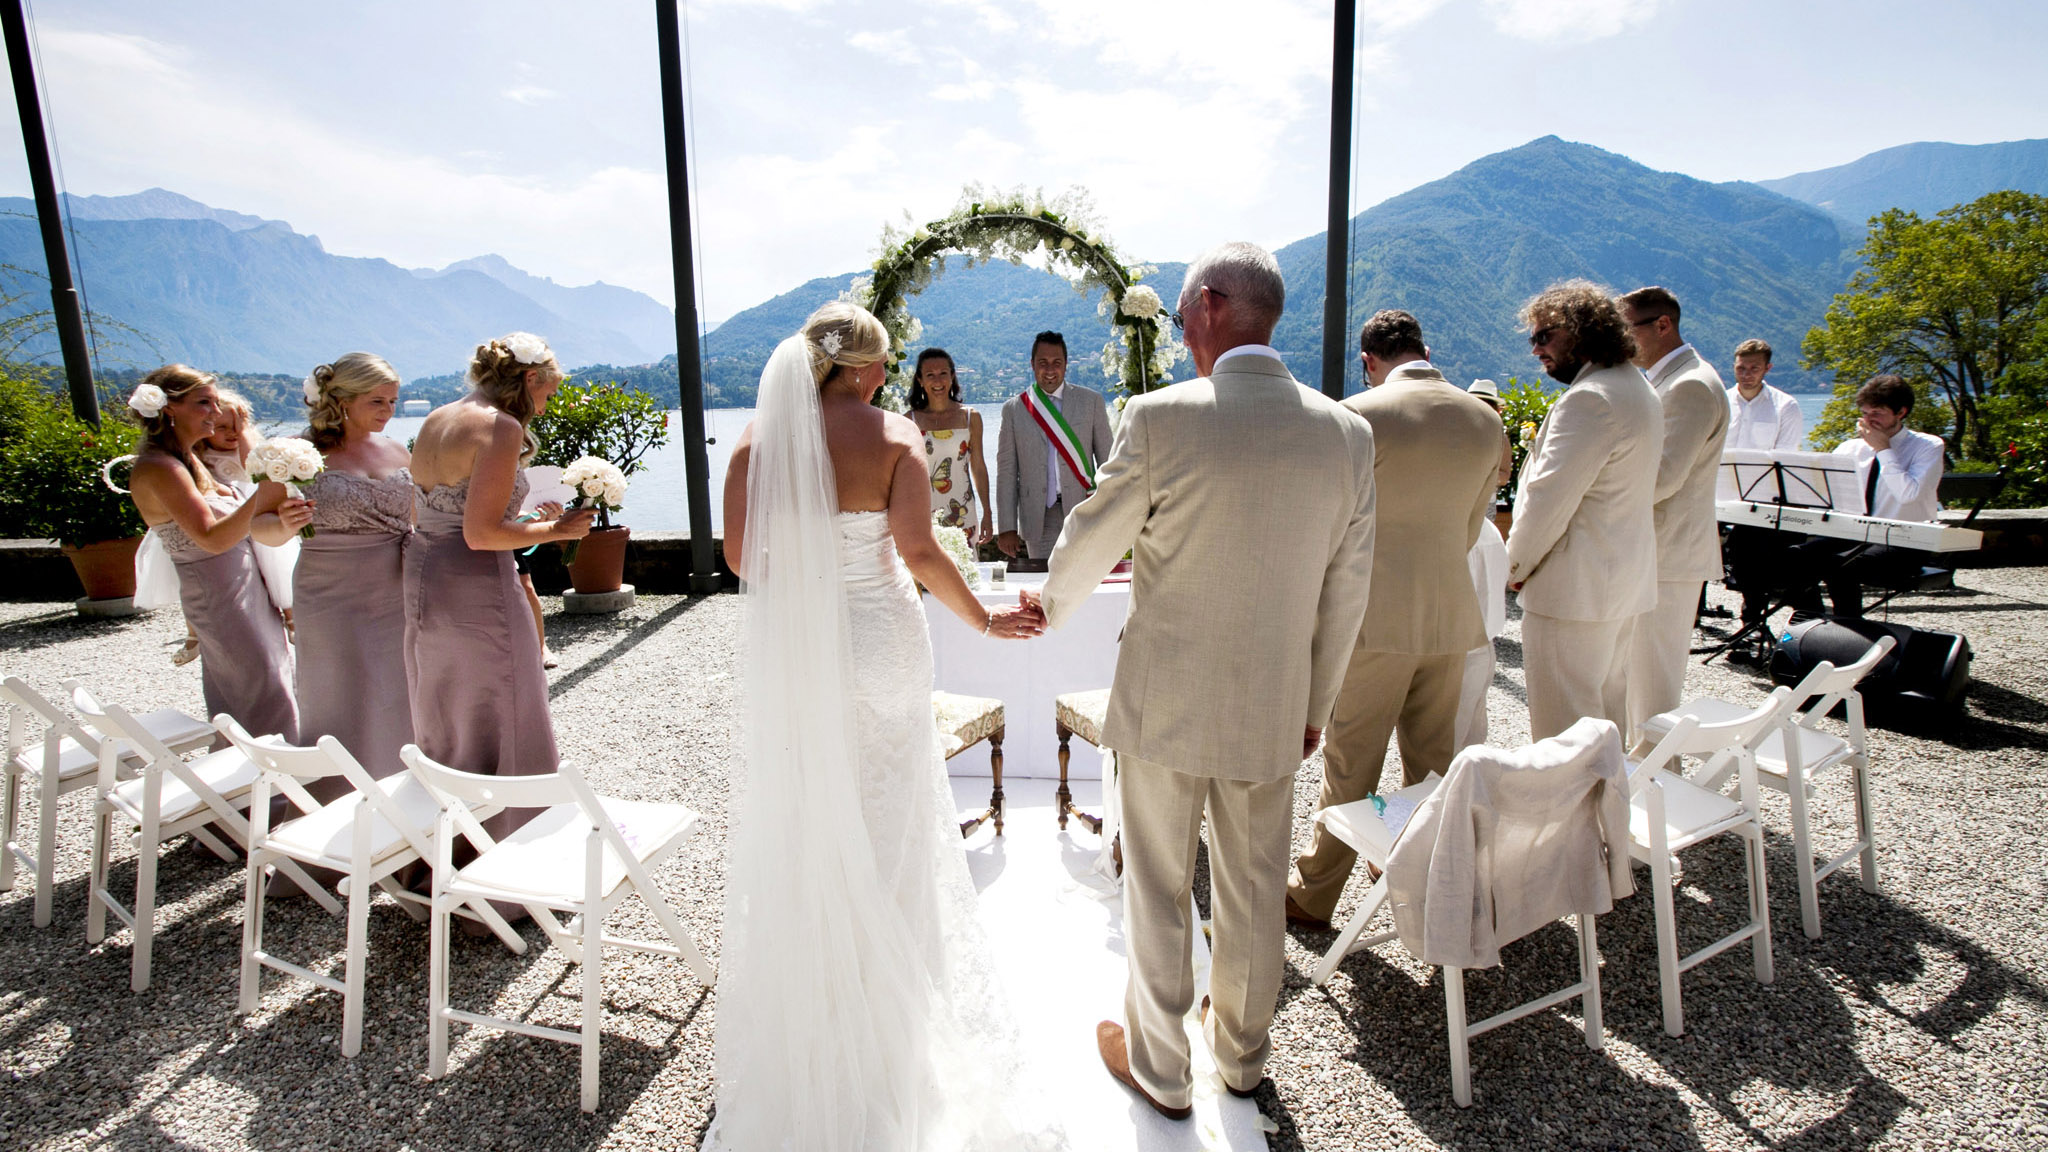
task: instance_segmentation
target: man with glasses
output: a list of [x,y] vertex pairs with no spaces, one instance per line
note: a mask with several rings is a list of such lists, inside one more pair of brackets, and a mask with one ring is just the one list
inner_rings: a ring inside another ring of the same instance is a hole
[[1133,590],[1104,729],[1106,745],[1116,750],[1125,866],[1126,1026],[1105,1020],[1097,1027],[1097,1048],[1110,1073],[1169,1119],[1190,1116],[1193,1090],[1185,1016],[1198,1006],[1190,943],[1197,930],[1189,897],[1206,812],[1212,887],[1213,956],[1202,1032],[1228,1091],[1249,1098],[1259,1089],[1286,962],[1284,917],[1295,773],[1328,722],[1366,607],[1373,566],[1373,433],[1364,419],[1294,380],[1269,342],[1285,301],[1283,280],[1273,255],[1250,244],[1227,244],[1200,255],[1189,267],[1175,316],[1201,377],[1130,400],[1094,495],[1070,513],[1039,602],[1051,627],[1059,627],[1127,550],[1134,554]]
[[1013,559],[1021,551],[1034,561],[1049,558],[1067,514],[1094,490],[1096,468],[1111,448],[1111,432],[1106,403],[1100,393],[1066,381],[1067,349],[1062,333],[1047,330],[1036,335],[1031,353],[1032,383],[1004,406],[997,453],[998,548]]
[[1649,382],[1631,362],[1637,343],[1608,290],[1586,280],[1554,284],[1528,302],[1521,312],[1532,350],[1549,376],[1567,385],[1542,422],[1525,459],[1508,540],[1509,580],[1523,611],[1524,667],[1533,740],[1558,735],[1582,716],[1600,717],[1627,728],[1627,668],[1634,617],[1656,607],[1657,577],[1653,504],[1663,439],[1661,406]]
[[1635,618],[1628,670],[1629,723],[1624,732],[1632,742],[1642,721],[1680,705],[1694,624],[1705,582],[1722,574],[1715,490],[1730,415],[1723,385],[1716,371],[1683,339],[1679,329],[1681,305],[1668,289],[1651,285],[1620,296],[1617,302],[1638,347],[1632,363],[1646,374],[1661,403],[1663,438],[1655,485],[1653,513],[1656,532],[1657,599],[1655,607]]

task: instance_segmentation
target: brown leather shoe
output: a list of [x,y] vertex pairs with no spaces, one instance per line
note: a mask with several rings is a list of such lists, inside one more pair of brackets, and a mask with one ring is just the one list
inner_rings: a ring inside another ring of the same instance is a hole
[[[1254,1099],[1257,1094],[1257,1085],[1248,1090],[1241,1090],[1224,1081],[1225,1088],[1232,1096],[1243,1099]],[[1205,1026],[1211,1003],[1211,997],[1205,994],[1200,1002],[1199,1013],[1199,1019]],[[1262,1084],[1265,1078],[1261,1079]]]
[[1098,1049],[1105,1066],[1112,1076],[1142,1098],[1158,1113],[1171,1120],[1184,1120],[1193,1114],[1191,1105],[1172,1109],[1155,1099],[1141,1087],[1130,1070],[1124,1028],[1112,1021],[1100,1021],[1097,1028]]
[[1329,931],[1332,927],[1331,921],[1311,915],[1301,908],[1290,894],[1285,897],[1286,920],[1289,926],[1318,931]]

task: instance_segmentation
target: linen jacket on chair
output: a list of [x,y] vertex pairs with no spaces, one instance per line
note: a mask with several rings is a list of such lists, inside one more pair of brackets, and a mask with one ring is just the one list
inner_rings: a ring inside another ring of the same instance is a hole
[[1663,437],[1653,511],[1656,533],[1658,578],[1663,582],[1720,579],[1722,566],[1715,496],[1721,455],[1728,430],[1730,409],[1723,384],[1714,368],[1687,345],[1658,368],[1651,381],[1662,407]]
[[1094,495],[1068,514],[1041,597],[1050,626],[1060,627],[1128,549],[1134,553],[1132,595],[1103,731],[1108,747],[1188,774],[1246,781],[1277,780],[1300,767],[1304,726],[1326,727],[1367,607],[1374,545],[1373,433],[1362,418],[1295,381],[1276,357],[1245,353],[1223,361],[1212,374],[1130,399]]
[[1529,450],[1517,492],[1509,536],[1510,582],[1523,584],[1518,600],[1523,610],[1565,620],[1606,621],[1625,619],[1655,607],[1657,574],[1653,501],[1662,445],[1662,414],[1657,396],[1640,370],[1625,362],[1608,368],[1585,367],[1550,409]]
[[[1005,402],[998,439],[995,485],[998,532],[1017,531],[1034,540],[1042,530],[1048,494],[1046,488],[1047,457],[1052,447],[1019,395]],[[1098,472],[1112,448],[1113,438],[1107,407],[1102,394],[1068,381],[1061,391],[1060,411],[1085,447]],[[1065,509],[1070,514],[1089,493],[1063,464],[1058,472]]]
[[1381,384],[1342,403],[1365,418],[1374,433],[1375,519],[1372,594],[1357,646],[1364,651],[1430,655],[1462,654],[1487,643],[1483,615],[1469,577],[1468,558],[1493,499],[1501,441],[1501,418],[1484,402],[1448,382],[1437,369],[1416,362],[1395,368]]
[[1629,789],[1618,729],[1611,721],[1584,717],[1557,736],[1511,751],[1477,744],[1458,754],[1442,784],[1415,811],[1395,842],[1386,869],[1389,901],[1403,945],[1424,963],[1473,969],[1497,965],[1499,948],[1566,914],[1606,914],[1616,898],[1632,893]]

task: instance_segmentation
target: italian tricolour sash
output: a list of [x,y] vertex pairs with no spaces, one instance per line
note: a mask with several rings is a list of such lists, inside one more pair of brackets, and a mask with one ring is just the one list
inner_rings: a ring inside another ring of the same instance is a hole
[[1053,404],[1036,381],[1021,397],[1027,410],[1038,425],[1061,460],[1085,490],[1091,492],[1094,487],[1094,465],[1080,439],[1065,419],[1059,408]]

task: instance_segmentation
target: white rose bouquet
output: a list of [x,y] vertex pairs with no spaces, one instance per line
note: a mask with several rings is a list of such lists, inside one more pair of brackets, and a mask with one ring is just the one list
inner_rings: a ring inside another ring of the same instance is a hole
[[[250,478],[258,482],[275,482],[283,484],[290,495],[296,498],[302,495],[302,487],[317,478],[324,470],[324,458],[311,442],[295,437],[278,437],[265,440],[251,449],[246,465]],[[316,532],[310,524],[300,530],[302,538],[312,538]]]
[[[608,461],[593,456],[584,456],[576,459],[563,469],[561,482],[577,494],[567,507],[571,511],[594,509],[598,514],[598,527],[610,527],[610,514],[623,510],[623,501],[628,485],[622,470]],[[571,541],[564,548],[565,561],[573,561],[576,553],[576,542]]]
[[1165,309],[1162,299],[1152,287],[1143,284],[1130,287],[1125,293],[1118,308],[1126,315],[1147,320],[1157,317]]
[[961,527],[936,526],[934,532],[937,541],[953,562],[970,588],[979,587],[979,574],[973,549],[969,546],[965,532]]

